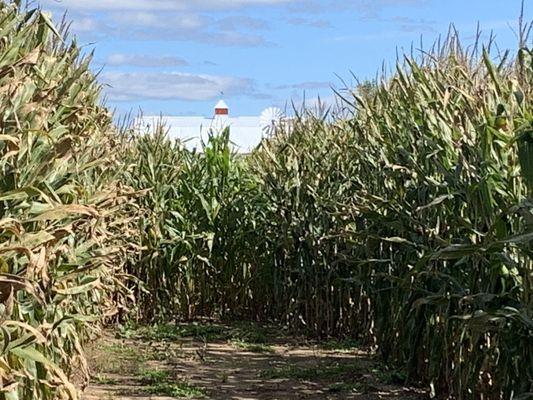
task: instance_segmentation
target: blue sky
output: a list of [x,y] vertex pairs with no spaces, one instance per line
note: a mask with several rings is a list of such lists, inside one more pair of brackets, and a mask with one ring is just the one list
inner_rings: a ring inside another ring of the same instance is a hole
[[[513,0],[40,0],[41,7],[53,13],[56,18],[66,11],[72,23],[71,30],[87,49],[95,48],[94,70],[103,69],[98,79],[106,86],[107,104],[121,113],[142,109],[145,114],[190,115],[210,115],[214,104],[222,91],[233,115],[257,115],[268,106],[283,107],[292,100],[299,104],[304,96],[311,104],[315,98],[332,99],[331,87],[343,88],[340,77],[349,85],[353,84],[352,74],[360,79],[373,78],[383,63],[393,66],[397,49],[409,49],[412,43],[419,47],[421,36],[426,47],[439,36],[445,34],[453,22],[467,43],[472,43],[478,21],[486,37],[492,30],[500,48],[516,48],[517,40],[511,28],[516,28],[521,0]],[[525,18],[530,21],[533,17],[533,2],[526,1]]]

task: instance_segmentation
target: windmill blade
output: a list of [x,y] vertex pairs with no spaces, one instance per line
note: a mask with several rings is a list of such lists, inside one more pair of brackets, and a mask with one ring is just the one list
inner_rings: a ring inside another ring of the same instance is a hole
[[264,134],[268,136],[272,136],[280,125],[285,117],[285,116],[282,110],[276,107],[269,107],[262,112],[260,118],[259,122],[262,130]]

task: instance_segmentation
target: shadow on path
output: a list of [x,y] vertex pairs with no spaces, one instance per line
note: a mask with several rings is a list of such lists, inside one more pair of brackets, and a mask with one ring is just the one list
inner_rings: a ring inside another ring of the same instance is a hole
[[94,378],[81,399],[86,400],[99,400],[168,399],[172,398],[253,400],[300,399],[397,399],[411,400],[428,398],[423,391],[401,385],[403,377],[395,371],[389,371],[377,362],[372,354],[356,347],[335,345],[328,349],[298,338],[279,338],[269,335],[260,338],[260,343],[255,343],[257,336],[242,334],[236,335],[220,335],[161,337],[157,335],[138,335],[125,339],[109,334],[96,343],[89,352],[90,364]]

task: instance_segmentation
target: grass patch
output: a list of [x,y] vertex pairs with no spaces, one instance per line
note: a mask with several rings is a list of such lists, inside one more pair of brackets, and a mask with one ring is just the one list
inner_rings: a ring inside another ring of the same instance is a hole
[[139,365],[142,365],[147,359],[146,354],[133,347],[123,344],[112,343],[110,344],[106,343],[98,346],[95,350],[97,356],[93,357],[94,361],[94,370],[99,373],[115,373],[119,374],[128,373],[138,373]]
[[155,383],[143,389],[144,392],[153,395],[166,396],[178,398],[201,398],[205,397],[205,393],[203,389],[197,387],[186,382],[176,382],[172,383],[168,382],[158,382],[160,383]]
[[354,339],[344,339],[342,340],[333,339],[323,342],[319,343],[318,346],[320,349],[332,351],[351,351],[359,347],[360,347],[360,343]]
[[101,374],[97,374],[94,378],[96,382],[97,383],[101,385],[115,385],[119,382],[115,379]]
[[391,370],[377,369],[373,369],[372,372],[376,378],[378,380],[382,383],[386,384],[397,385],[402,385],[406,382],[407,378],[407,374],[400,370]]
[[353,383],[341,382],[330,384],[327,388],[329,392],[334,393],[366,393],[367,391],[366,385],[362,383],[358,382]]
[[179,398],[201,398],[205,397],[205,393],[203,389],[184,381],[173,382],[172,380],[170,371],[158,369],[148,369],[141,372],[141,384],[145,386],[142,390],[146,393],[152,395],[158,395]]
[[256,353],[274,353],[274,349],[271,346],[264,343],[250,343],[246,341],[239,339],[234,339],[229,342],[234,346],[245,351]]
[[113,344],[103,344],[100,348],[101,352],[109,354],[123,358],[128,358],[139,359],[143,358],[143,357],[136,348],[123,344],[111,343]]
[[250,343],[259,344],[268,342],[270,337],[274,337],[279,335],[279,329],[271,327],[266,327],[258,326],[254,323],[241,321],[233,323],[229,326],[211,323],[178,323],[156,324],[149,326],[140,326],[132,324],[122,325],[116,334],[120,338],[132,339],[132,338],[150,341],[175,341],[185,338],[193,338],[208,341],[214,341],[239,340]]
[[187,324],[157,324],[149,326],[135,326],[129,325],[121,327],[118,333],[120,337],[127,338],[134,338],[153,341],[175,341],[184,338],[194,338],[206,340],[226,340],[229,336],[228,328],[220,325],[212,324],[205,324],[189,323]]
[[169,371],[161,370],[145,370],[141,372],[141,382],[144,384],[156,384],[166,382],[169,378],[170,374]]
[[337,364],[323,365],[318,365],[311,367],[303,367],[294,365],[290,365],[282,367],[268,369],[261,372],[260,377],[267,379],[282,379],[305,380],[327,379],[336,378],[347,376],[352,378],[364,371],[359,364]]
[[264,344],[268,342],[270,338],[279,336],[279,326],[278,328],[259,326],[255,323],[241,321],[233,324],[230,331],[230,335],[233,340],[238,340],[249,343],[256,344]]

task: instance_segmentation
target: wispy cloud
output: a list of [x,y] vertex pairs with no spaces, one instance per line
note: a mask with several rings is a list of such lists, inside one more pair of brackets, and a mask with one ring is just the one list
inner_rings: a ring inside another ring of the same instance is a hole
[[94,18],[87,16],[81,16],[71,21],[71,29],[78,33],[91,33],[100,30],[104,29],[103,24],[98,20]]
[[101,75],[101,81],[109,86],[105,90],[108,100],[115,101],[160,100],[179,100],[198,101],[215,99],[222,92],[229,96],[235,96],[242,95],[254,97],[260,95],[255,89],[253,80],[245,78],[199,74],[191,74],[175,72],[160,73],[130,72],[106,72]]
[[394,7],[405,6],[415,6],[420,7],[429,2],[429,0],[358,0],[356,1],[351,1],[353,4],[364,18],[373,19],[377,19],[381,17],[383,11],[390,9]]
[[330,88],[334,85],[330,82],[322,81],[310,81],[308,82],[303,82],[291,84],[276,86],[275,89],[282,90],[287,89],[308,90]]
[[313,19],[298,17],[294,17],[296,18],[291,18],[287,19],[287,22],[292,25],[303,26],[317,28],[327,28],[331,27],[331,23],[328,20],[324,19]]
[[386,18],[380,19],[381,21],[390,22],[397,25],[399,29],[405,32],[420,32],[418,33],[427,32],[434,32],[436,31],[435,27],[436,21],[429,20],[423,19],[414,19],[409,17],[401,16],[396,16],[391,18],[385,19]]
[[193,0],[110,0],[44,0],[42,3],[47,6],[67,8],[71,10],[99,10],[108,11],[112,10],[129,11],[133,10],[140,11],[173,11],[196,10],[231,9],[254,6],[277,5],[289,4],[301,0]]
[[[289,25],[317,28],[331,28],[331,14],[349,11],[358,13],[362,19],[386,20],[382,15],[384,11],[401,6],[421,6],[430,0],[194,0],[40,0],[44,7],[61,12],[67,9],[74,21],[72,28],[75,33],[81,33],[91,40],[103,39],[111,36],[136,40],[186,41],[224,46],[255,47],[274,46],[265,33],[271,27],[266,20],[248,15],[227,15],[249,7],[288,7],[292,11],[285,20]],[[397,29],[407,32],[428,32],[434,30],[429,21],[418,21],[402,16],[395,21],[388,21],[396,24]]]
[[115,53],[108,56],[105,63],[110,66],[130,66],[147,68],[158,67],[170,67],[187,66],[189,65],[188,61],[183,58],[174,56],[154,56],[135,54],[129,54]]
[[363,20],[383,22],[388,22],[394,24],[394,29],[406,32],[434,32],[433,21],[421,19],[414,19],[409,17],[403,16],[388,18],[384,16],[400,9],[400,8],[407,9],[415,7],[422,7],[428,4],[431,0],[309,0],[304,2],[295,1],[288,5],[288,8],[295,17],[286,19],[289,24],[309,27],[322,28],[328,28],[333,26],[330,21],[331,15],[336,14],[349,12]]
[[238,31],[243,29],[252,30],[266,30],[270,27],[267,21],[257,18],[246,16],[229,16],[221,19],[216,22],[216,26],[223,31]]
[[76,13],[70,16],[73,20],[72,31],[77,34],[82,34],[90,40],[96,40],[105,39],[111,36],[136,40],[153,40],[204,43],[225,46],[258,47],[274,45],[256,31],[269,29],[267,22],[258,18],[237,15],[218,18],[213,16],[190,12],[171,12],[167,13],[154,11],[129,11],[119,12],[114,11],[101,15],[96,15],[81,13]]
[[202,15],[193,13],[173,13],[167,14],[159,12],[149,11],[123,11],[122,13],[114,12],[110,14],[110,19],[116,23],[117,27],[123,29],[129,27],[131,31],[136,28],[149,28],[155,30],[167,30],[171,28],[177,31],[195,31],[204,28],[212,23],[212,19]]
[[292,13],[301,15],[308,14],[325,14],[339,12],[346,12],[350,10],[356,10],[363,18],[375,18],[380,16],[384,11],[394,7],[405,6],[420,6],[429,3],[430,0],[307,0],[305,1],[293,1],[287,3],[289,9]]

